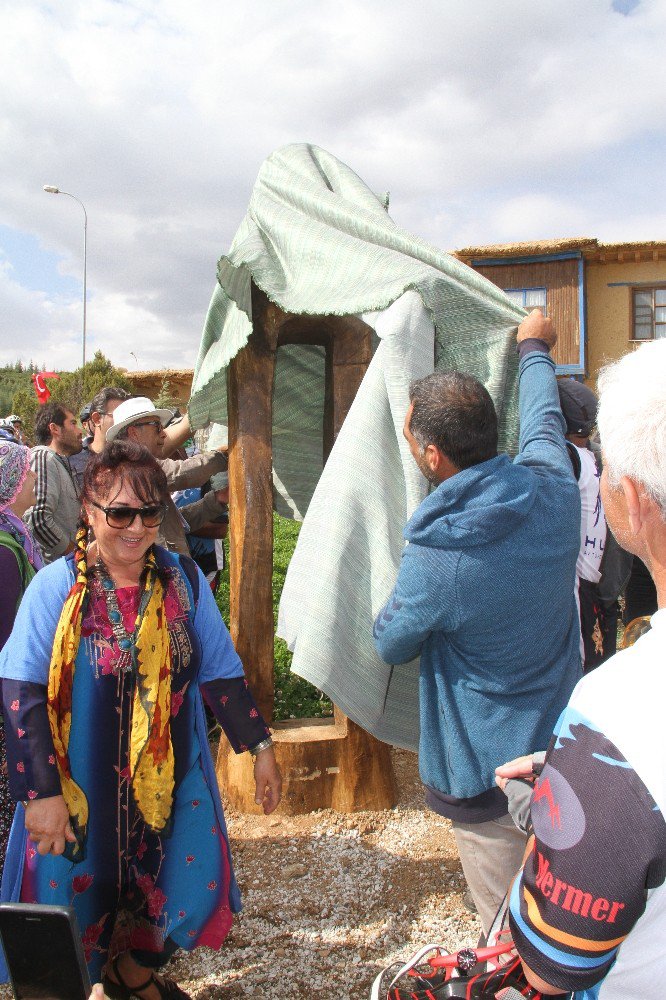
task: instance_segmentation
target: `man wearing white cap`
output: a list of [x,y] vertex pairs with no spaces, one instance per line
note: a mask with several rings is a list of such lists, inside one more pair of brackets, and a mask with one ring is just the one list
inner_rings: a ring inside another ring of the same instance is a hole
[[[227,472],[227,449],[201,453],[185,460],[174,460],[162,457],[166,441],[170,452],[182,442],[184,432],[189,433],[189,421],[186,416],[170,439],[165,427],[174,415],[169,409],[157,409],[148,397],[133,397],[120,403],[113,411],[113,423],[106,433],[107,443],[117,439],[131,440],[146,447],[162,466],[171,492],[204,485],[213,475]],[[157,539],[158,543],[182,554],[190,555],[185,533],[194,532],[224,512],[227,492],[216,489],[198,501],[179,510],[171,500]]]

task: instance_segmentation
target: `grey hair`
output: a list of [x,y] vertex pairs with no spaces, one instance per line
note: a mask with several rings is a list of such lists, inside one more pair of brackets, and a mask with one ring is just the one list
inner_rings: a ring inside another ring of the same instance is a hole
[[497,455],[498,441],[498,423],[493,401],[483,384],[470,375],[455,371],[436,371],[412,382],[409,387],[409,397],[413,408],[409,428],[422,453],[429,444],[433,444],[460,470],[482,463]]
[[661,509],[662,515],[666,520],[666,338],[644,344],[600,372],[598,383],[600,397],[597,422],[607,475],[612,486],[617,486],[624,475],[638,483]]

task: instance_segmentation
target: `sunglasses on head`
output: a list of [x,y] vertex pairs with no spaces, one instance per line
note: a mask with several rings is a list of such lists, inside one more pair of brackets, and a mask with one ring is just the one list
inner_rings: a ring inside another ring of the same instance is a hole
[[117,529],[123,529],[131,526],[137,516],[140,516],[144,527],[151,528],[159,526],[162,522],[166,514],[166,506],[162,504],[147,505],[139,508],[122,505],[106,507],[94,501],[90,501],[94,506],[103,512],[108,526]]

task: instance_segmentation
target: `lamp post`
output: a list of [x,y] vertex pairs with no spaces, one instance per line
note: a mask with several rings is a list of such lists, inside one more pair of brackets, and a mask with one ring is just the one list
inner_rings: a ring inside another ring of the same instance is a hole
[[86,359],[86,312],[87,290],[87,213],[84,205],[77,197],[70,193],[60,190],[58,187],[50,185],[44,185],[43,190],[48,193],[65,195],[76,200],[83,210],[84,216],[84,233],[83,256],[83,325],[82,348],[82,366],[85,367]]

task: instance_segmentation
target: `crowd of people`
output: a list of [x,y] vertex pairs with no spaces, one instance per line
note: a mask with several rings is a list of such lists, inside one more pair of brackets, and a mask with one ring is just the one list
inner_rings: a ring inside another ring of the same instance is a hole
[[[658,942],[666,927],[666,757],[660,723],[666,570],[666,343],[646,344],[600,375],[600,401],[582,382],[555,379],[553,322],[536,310],[518,327],[520,435],[517,457],[498,454],[498,420],[491,398],[478,379],[456,372],[436,372],[412,383],[403,432],[414,459],[433,488],[405,527],[406,544],[394,589],[373,625],[377,652],[389,664],[420,659],[420,771],[429,807],[450,820],[474,906],[486,933],[510,886],[510,927],[529,982],[547,995],[574,990],[576,997],[645,997],[666,961]],[[0,671],[4,725],[0,820],[4,861],[2,897],[75,906],[92,979],[102,979],[107,997],[186,997],[184,990],[157,971],[177,948],[220,947],[240,904],[207,736],[204,706],[215,716],[235,751],[253,754],[257,802],[269,814],[280,802],[281,780],[267,723],[260,715],[213,596],[229,498],[225,449],[188,456],[180,450],[191,433],[188,419],[111,386],[100,391],[79,415],[58,402],[39,407],[32,452],[21,442],[14,415],[0,427]],[[646,573],[651,584],[625,603],[653,626],[634,646],[615,654],[621,600]],[[513,822],[527,787],[533,793],[528,821]]]

